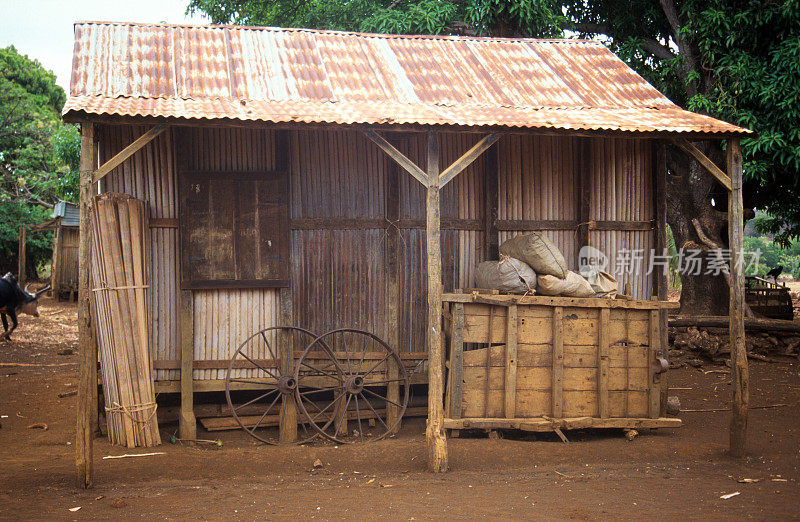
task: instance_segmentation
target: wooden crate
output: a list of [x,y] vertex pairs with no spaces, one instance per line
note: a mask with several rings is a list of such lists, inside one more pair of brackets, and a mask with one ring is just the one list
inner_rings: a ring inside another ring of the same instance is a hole
[[661,394],[666,383],[660,359],[663,355],[660,314],[662,309],[674,307],[675,303],[553,297],[445,294],[445,302],[449,343],[445,422],[446,428],[515,428],[533,431],[547,431],[556,428],[607,427],[676,427],[682,425],[679,419],[663,417]]

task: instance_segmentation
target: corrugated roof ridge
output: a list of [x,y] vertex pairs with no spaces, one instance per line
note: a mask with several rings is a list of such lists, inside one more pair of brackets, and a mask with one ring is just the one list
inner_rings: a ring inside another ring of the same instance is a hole
[[438,35],[372,33],[336,30],[328,30],[304,28],[293,28],[266,26],[254,26],[223,24],[187,24],[153,23],[122,21],[106,21],[82,20],[74,22],[74,25],[97,25],[151,27],[164,27],[194,29],[223,29],[282,32],[305,32],[309,33],[351,36],[366,38],[401,39],[418,39],[453,40],[515,42],[527,42],[548,43],[569,45],[580,44],[606,47],[603,43],[598,40],[587,39],[553,38],[502,37],[484,36]]
[[[644,109],[656,110],[665,109],[682,109],[674,103],[665,103],[660,105],[648,104],[633,106],[620,104],[616,105],[584,105],[578,106],[556,105],[525,105],[461,102],[456,104],[444,103],[409,102],[396,101],[397,104],[412,106],[424,105],[429,106],[448,106],[452,105],[490,108],[495,107],[538,110],[603,110]],[[101,94],[83,94],[67,97],[74,99],[80,98],[111,99],[160,100],[222,101],[231,102],[277,103],[285,101],[280,99],[236,98],[221,96],[137,96],[123,95],[109,96]],[[373,103],[378,104],[385,103],[380,101],[371,101],[339,99],[328,100],[308,99],[304,102],[324,104],[346,104],[350,103],[367,104]]]

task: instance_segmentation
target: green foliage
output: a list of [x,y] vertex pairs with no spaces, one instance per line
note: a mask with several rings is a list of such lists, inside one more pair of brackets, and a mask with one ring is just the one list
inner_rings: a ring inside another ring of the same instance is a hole
[[693,15],[687,22],[685,30],[692,34],[703,56],[704,66],[714,73],[707,92],[700,92],[689,100],[688,107],[752,129],[757,135],[743,140],[744,169],[747,179],[761,190],[756,205],[768,213],[768,219],[758,225],[761,230],[776,235],[776,240],[784,246],[789,245],[790,239],[800,236],[800,2],[787,0],[779,2],[720,1],[689,2]]
[[[49,218],[49,208],[60,199],[76,201],[78,193],[79,136],[76,126],[62,124],[59,114],[66,98],[64,91],[55,82],[55,76],[36,61],[18,53],[13,46],[0,49],[0,270],[16,270],[17,237],[20,224],[35,224]],[[36,267],[50,256],[46,235],[37,233],[29,241],[29,261]]]
[[757,237],[746,237],[744,240],[744,248],[745,252],[754,253],[759,253],[757,266],[747,271],[747,275],[756,275],[764,277],[768,271],[782,265],[784,274],[789,274],[795,279],[800,279],[800,240],[791,241],[787,246],[783,246],[779,243],[763,236]]
[[449,26],[461,13],[459,6],[451,2],[435,0],[423,0],[418,3],[403,2],[392,8],[379,7],[360,24],[359,29],[363,31],[396,34],[439,34],[447,32]]

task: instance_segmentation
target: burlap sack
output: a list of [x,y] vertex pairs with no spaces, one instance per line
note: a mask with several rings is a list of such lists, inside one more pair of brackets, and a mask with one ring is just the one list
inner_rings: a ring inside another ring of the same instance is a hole
[[566,276],[563,280],[552,275],[539,275],[537,281],[537,292],[542,295],[555,296],[582,297],[591,297],[595,295],[595,291],[586,279],[579,274],[568,270]]
[[618,292],[618,282],[613,276],[605,272],[599,271],[592,271],[586,278],[595,293],[595,297],[602,297],[615,298]]
[[500,252],[505,255],[522,261],[527,264],[539,275],[552,275],[562,279],[566,277],[568,269],[564,258],[560,250],[541,232],[531,232],[513,237],[505,241],[500,247]]
[[518,293],[532,292],[536,287],[537,275],[528,265],[517,259],[501,255],[501,260],[483,262],[478,265],[476,271],[476,287],[484,289],[495,289],[503,292]]

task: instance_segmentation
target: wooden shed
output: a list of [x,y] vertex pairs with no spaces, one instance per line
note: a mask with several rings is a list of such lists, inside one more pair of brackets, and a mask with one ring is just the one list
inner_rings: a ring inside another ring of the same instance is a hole
[[78,254],[79,232],[79,210],[76,204],[60,200],[54,207],[49,221],[33,225],[24,225],[20,228],[18,281],[25,283],[25,253],[28,234],[45,231],[53,231],[53,250],[51,264],[51,293],[57,299],[77,299],[78,285]]
[[[82,124],[81,227],[88,231],[92,191],[128,193],[147,202],[150,211],[152,336],[156,391],[182,393],[182,431],[193,433],[192,393],[222,389],[222,375],[232,348],[258,328],[289,323],[318,332],[344,327],[362,328],[382,337],[418,369],[413,382],[429,382],[428,434],[431,470],[446,469],[443,421],[442,293],[473,286],[476,263],[497,258],[499,242],[522,231],[543,231],[557,244],[573,269],[582,246],[601,248],[614,268],[618,251],[665,249],[665,145],[675,140],[694,154],[690,139],[730,139],[729,173],[713,172],[732,189],[732,209],[741,209],[740,128],[675,106],[597,41],[377,35],[296,29],[89,22],[76,24],[72,82],[63,118]],[[81,290],[82,379],[77,455],[82,484],[91,483],[92,386],[96,353],[91,347],[87,299],[89,235],[81,235]],[[618,275],[638,300],[666,299],[666,276],[642,270]],[[741,215],[731,245],[741,247]],[[733,282],[741,275],[734,262]]]

